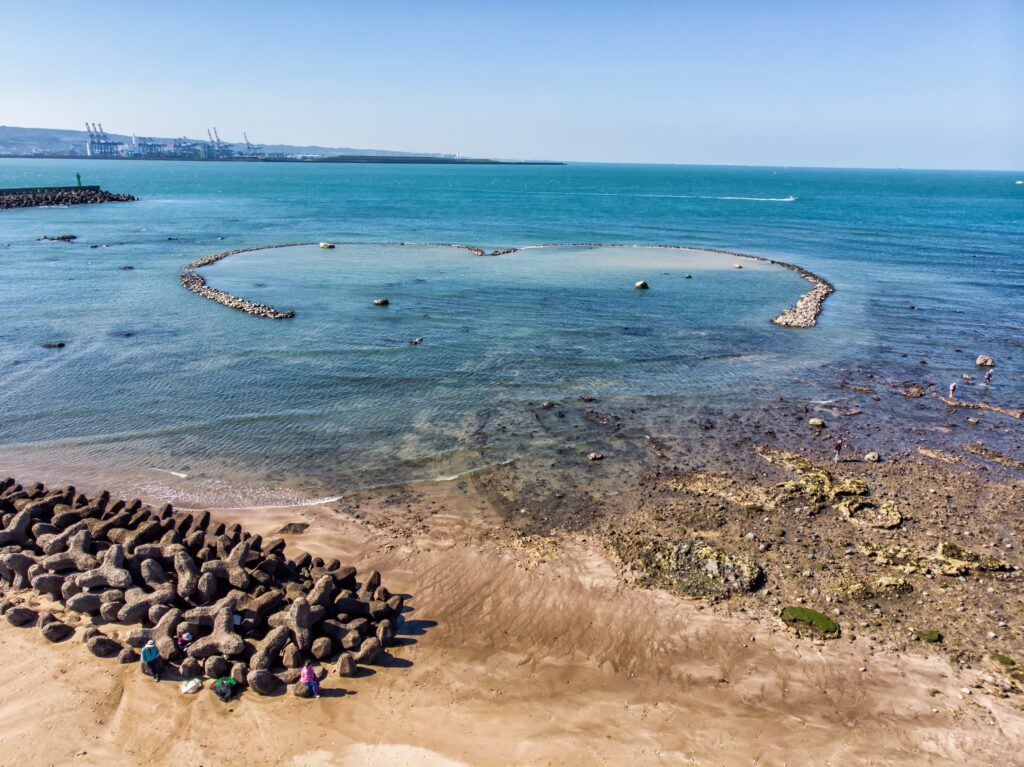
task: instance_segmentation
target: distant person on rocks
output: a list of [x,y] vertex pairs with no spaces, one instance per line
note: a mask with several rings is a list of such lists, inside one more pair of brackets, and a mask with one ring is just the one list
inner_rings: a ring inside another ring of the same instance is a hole
[[161,661],[159,650],[156,644],[153,640],[149,640],[143,648],[141,652],[141,660],[144,672],[148,673],[153,676],[155,682],[160,682]]
[[956,390],[957,386],[955,382],[952,382],[949,387],[949,399],[956,399]]
[[316,672],[312,666],[312,662],[307,660],[301,671],[300,678],[300,682],[308,687],[312,691],[314,698],[320,698],[320,686]]
[[841,438],[837,438],[833,446],[834,453],[833,458],[834,463],[837,464],[840,459],[840,456],[843,445],[843,441]]
[[175,642],[178,650],[183,654],[186,653],[193,640],[192,635],[188,632],[184,632],[175,638]]

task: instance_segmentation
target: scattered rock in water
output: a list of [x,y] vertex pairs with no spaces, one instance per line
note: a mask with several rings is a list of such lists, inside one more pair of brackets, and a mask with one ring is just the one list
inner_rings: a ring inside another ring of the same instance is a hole
[[552,409],[556,407],[556,403],[552,401],[548,400],[549,401],[544,401],[541,405],[542,409],[548,410]]
[[592,402],[594,401],[594,397],[590,395],[581,395],[579,398],[580,401],[585,402]]
[[122,265],[122,266],[118,268],[123,271],[127,271],[134,270],[134,266],[129,264]]
[[592,452],[587,455],[588,461],[600,461],[604,459],[604,455],[599,452]]
[[649,289],[649,286],[647,282],[642,279],[634,284],[634,288],[644,290]]
[[39,345],[43,348],[48,349],[60,349],[65,348],[66,344],[63,342],[57,342],[52,341],[48,342],[43,342]]
[[407,344],[415,346],[423,343],[424,339],[422,336],[417,338],[409,339]]
[[970,416],[965,419],[968,424],[972,425],[976,425],[979,423],[979,419],[975,417],[971,416]]
[[974,376],[968,373],[963,373],[965,374],[962,374],[961,378],[966,381],[972,381],[974,380]]
[[78,236],[71,234],[61,234],[53,237],[45,235],[37,238],[37,241],[53,241],[70,242],[76,240]]
[[684,279],[692,279],[692,275],[690,274],[686,274],[685,276],[684,274]]
[[815,610],[800,606],[789,606],[783,609],[781,616],[784,623],[802,633],[806,632],[821,639],[837,638],[841,632],[838,624],[826,615]]
[[979,355],[976,359],[975,366],[984,367],[995,367],[995,362],[993,358],[989,356],[985,355]]
[[318,246],[322,249],[335,249],[335,244],[331,242],[320,242]]
[[378,298],[372,300],[372,305],[380,307],[388,306],[390,301],[386,298],[382,297]]
[[732,268],[737,269],[743,269],[743,267],[742,265],[738,263],[734,263]]

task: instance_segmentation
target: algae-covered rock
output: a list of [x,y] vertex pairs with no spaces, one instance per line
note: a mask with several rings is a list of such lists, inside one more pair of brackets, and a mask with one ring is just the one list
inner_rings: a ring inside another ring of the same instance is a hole
[[843,499],[834,505],[834,509],[845,519],[856,525],[881,529],[895,529],[902,524],[903,518],[893,502],[889,501],[884,502],[879,506],[872,501],[862,496],[852,496]]
[[991,652],[991,659],[1001,666],[1003,671],[1008,678],[1013,690],[1018,693],[1024,692],[1024,666],[1013,658],[997,652]]
[[683,595],[697,597],[722,598],[738,592],[754,592],[764,583],[764,574],[760,566],[742,555],[733,554],[700,539],[684,542],[646,539],[638,542],[634,537],[620,546],[619,554],[627,564],[644,574],[649,585],[662,587]]
[[841,627],[826,615],[809,608],[798,606],[788,606],[781,612],[781,618],[787,625],[800,631],[805,631],[821,638],[834,638],[839,636]]
[[1005,571],[1013,569],[1011,565],[994,557],[979,555],[951,542],[945,541],[938,544],[935,554],[932,558],[941,569],[942,574],[959,575],[975,570],[990,571]]
[[861,600],[865,600],[879,598],[903,596],[912,592],[914,588],[906,579],[902,578],[883,576],[869,583],[857,582],[849,586],[846,592],[847,596]]
[[918,629],[914,631],[914,635],[918,640],[930,643],[939,643],[943,641],[943,637],[941,633],[933,629]]
[[839,498],[847,496],[866,495],[869,491],[869,487],[863,480],[850,478],[836,480],[828,469],[816,465],[806,458],[795,453],[768,447],[760,446],[754,449],[759,456],[770,464],[780,467],[796,474],[798,479],[785,483],[782,487],[784,491],[804,495],[810,500],[822,504],[835,501]]

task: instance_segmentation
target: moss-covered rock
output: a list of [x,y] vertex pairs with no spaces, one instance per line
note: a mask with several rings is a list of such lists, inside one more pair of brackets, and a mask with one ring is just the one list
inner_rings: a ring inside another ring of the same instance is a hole
[[783,622],[801,632],[805,631],[821,638],[834,638],[839,636],[840,628],[838,624],[826,615],[809,608],[798,606],[789,606],[783,609],[781,616]]
[[993,652],[991,655],[992,659],[1001,665],[1008,668],[1014,668],[1017,664],[1014,659],[997,652]]
[[943,641],[943,636],[939,631],[932,629],[918,629],[914,631],[914,635],[918,640],[930,643],[939,643]]

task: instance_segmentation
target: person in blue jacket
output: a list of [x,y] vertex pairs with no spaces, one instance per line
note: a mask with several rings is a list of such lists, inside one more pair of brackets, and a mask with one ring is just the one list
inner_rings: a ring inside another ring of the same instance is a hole
[[141,660],[144,673],[148,673],[153,677],[156,682],[160,681],[161,662],[159,650],[153,640],[149,640],[142,649],[141,654]]

